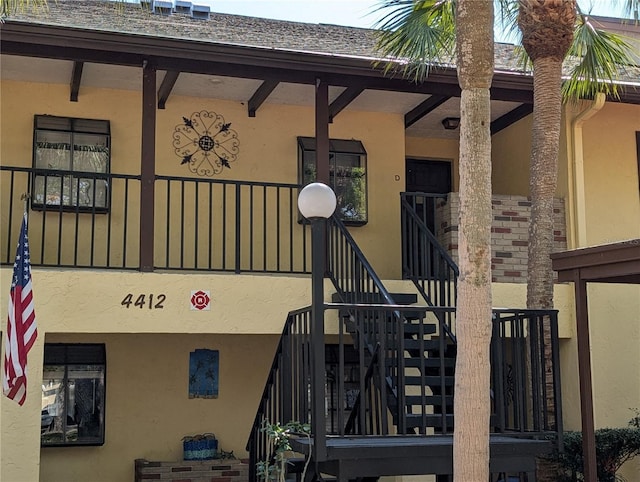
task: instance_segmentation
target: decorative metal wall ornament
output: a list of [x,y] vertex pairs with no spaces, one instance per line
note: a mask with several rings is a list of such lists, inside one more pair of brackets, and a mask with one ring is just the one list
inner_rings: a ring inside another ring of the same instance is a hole
[[212,111],[200,111],[192,114],[189,118],[183,117],[183,123],[176,126],[173,136],[173,145],[176,153],[181,159],[181,165],[188,164],[189,170],[194,173],[201,176],[212,176],[221,172],[237,159],[239,151],[239,139],[236,131],[230,129],[231,123],[226,123],[222,116]]

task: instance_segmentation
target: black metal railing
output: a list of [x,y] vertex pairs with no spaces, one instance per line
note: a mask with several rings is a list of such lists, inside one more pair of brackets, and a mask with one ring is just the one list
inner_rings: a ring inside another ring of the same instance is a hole
[[[328,224],[328,252],[327,273],[344,303],[379,303],[387,305],[396,305],[394,300],[346,228],[338,219],[332,218]],[[401,334],[405,343],[413,345],[425,340],[409,330],[422,329],[426,317],[434,331],[429,332],[437,337],[427,343],[439,351],[441,363],[433,364],[433,360],[428,361],[429,370],[420,372],[427,373],[431,380],[439,379],[438,385],[432,384],[433,395],[443,397],[443,403],[436,403],[442,421],[439,425],[441,430],[446,431],[451,416],[452,396],[453,388],[445,374],[454,371],[449,359],[445,361],[445,356],[451,352],[451,345],[455,345],[455,337],[453,333],[455,314],[455,307],[438,307],[429,311],[420,322],[414,325],[414,320],[404,316],[407,312],[413,317],[420,316],[411,310],[387,310],[384,315],[389,318],[387,326]],[[400,433],[414,433],[424,429],[414,423],[407,423],[406,416],[412,409],[412,404],[405,399],[405,378],[398,375],[405,370],[397,364],[393,365],[386,364],[382,367],[387,372],[387,377],[370,377],[365,379],[368,390],[359,390],[358,407],[365,406],[360,399],[364,396],[371,397],[382,396],[390,411],[396,413],[397,428]],[[348,326],[356,344],[363,352],[367,366],[365,373],[371,373],[376,360],[380,340],[370,335],[376,331],[361,330],[371,325],[367,323],[358,323],[358,313],[350,313],[352,321]],[[408,349],[409,364],[413,366],[423,358],[418,350],[421,346]],[[429,415],[429,421],[433,421],[434,417]]]
[[284,425],[292,421],[308,424],[311,420],[311,374],[313,359],[311,329],[311,312],[309,307],[289,312],[258,407],[246,448],[250,455],[249,478],[252,482],[257,481],[256,464],[260,461],[270,461],[274,454],[270,453],[271,447],[268,434],[263,430],[267,424],[279,424]]
[[537,311],[533,310],[494,310],[493,330],[491,350],[492,366],[492,389],[496,431],[508,433],[519,433],[523,434],[556,432],[561,439],[562,433],[562,408],[560,386],[558,322],[556,310]]
[[[326,272],[343,303],[379,303],[391,305],[396,305],[395,301],[343,223],[336,216],[332,216],[327,223],[327,261]],[[356,346],[361,349],[369,371],[373,368],[376,360],[376,344],[368,339],[367,333],[359,330],[357,323],[348,324]],[[388,404],[395,407],[399,404],[396,388],[389,380],[382,378],[369,378],[374,383],[378,383],[377,389]],[[390,311],[389,316],[393,317],[399,324],[405,321],[400,311]],[[359,390],[357,404],[361,404],[360,398],[365,395],[365,390]],[[355,318],[355,312],[348,315]],[[373,386],[372,390],[366,393],[374,394]]]
[[401,193],[401,211],[403,259],[403,277],[412,280],[420,291],[427,303],[433,306],[456,306],[457,293],[456,288],[459,271],[456,264],[448,253],[441,245],[432,230],[433,225],[430,219],[437,219],[436,213],[437,201],[443,198],[443,194],[413,193]]
[[[421,295],[429,305],[439,307],[455,307],[457,300],[457,282],[459,274],[459,269],[448,253],[441,245],[431,229],[438,220],[436,210],[438,201],[447,196],[440,194],[418,193],[401,193],[402,255],[402,267],[403,277],[412,281]],[[455,312],[441,312],[445,318],[444,323],[445,331],[451,340],[455,343]]]
[[[345,339],[349,333],[356,332],[373,346],[373,355],[369,361],[363,344],[358,345],[360,377],[359,397],[341,435],[400,435],[427,434],[429,428],[437,428],[440,433],[447,433],[452,425],[452,416],[445,407],[452,405],[453,375],[446,369],[452,367],[452,361],[441,341],[445,338],[436,335],[438,320],[445,319],[436,313],[450,308],[418,307],[399,305],[372,305],[350,309],[349,316],[342,316],[339,330],[340,338]],[[392,386],[392,398],[379,387]],[[330,305],[329,308],[344,310],[349,305]],[[341,381],[336,384],[340,390]],[[389,416],[393,423],[389,424]]]
[[[350,411],[338,410],[333,426],[324,428],[336,437],[395,435],[429,436],[454,432],[454,415],[440,408],[452,404],[451,392],[434,388],[453,385],[453,376],[443,369],[452,361],[432,328],[434,321],[444,319],[436,313],[454,308],[376,304],[331,303],[324,306],[325,311],[336,312],[339,321],[336,369],[327,370],[321,384],[325,389],[325,398],[334,396],[350,405]],[[491,404],[491,431],[511,436],[546,437],[554,434],[558,443],[562,443],[562,420],[558,355],[557,311],[510,310],[502,309],[493,311],[493,331],[491,343],[491,398],[486,401]],[[325,421],[325,403],[316,404],[316,413],[312,409],[312,370],[316,345],[325,341],[313,339],[309,307],[289,314],[266,384],[252,429],[247,448],[251,455],[251,471],[255,471],[255,462],[271,458],[267,436],[261,429],[265,422],[286,424],[291,420],[309,424],[316,416]],[[355,341],[357,356],[350,359],[350,368],[357,371],[357,377],[345,369],[348,349]],[[399,403],[391,404],[382,386],[393,386]],[[327,440],[312,432],[311,437],[316,449],[323,453],[325,448],[316,446]],[[358,395],[355,399],[346,396],[349,390],[353,390],[355,378]],[[432,368],[440,370],[435,375]]]
[[[31,202],[27,205],[31,263],[38,266],[88,268],[138,269],[139,265],[140,177],[133,175],[62,171],[0,166],[2,237],[0,260],[2,264],[13,264],[14,248],[18,238],[22,218],[26,204],[20,199],[22,194],[28,193],[32,196],[33,208],[29,209]],[[35,175],[43,182],[41,194],[34,193],[33,184]],[[89,199],[80,200],[81,191],[75,181],[86,183],[88,190],[83,195]],[[57,194],[47,198],[45,192],[50,194],[54,185],[58,187]],[[99,194],[104,197],[97,202],[98,184],[105,187]]]
[[[297,184],[269,183],[156,176],[154,202],[154,267],[158,269],[283,273],[309,273],[311,268],[310,232],[308,224],[300,222],[296,204],[299,188]],[[140,269],[141,215],[140,175],[92,173],[0,166],[1,206],[1,242],[0,263],[13,264],[13,248],[17,242],[24,205],[20,198],[23,193],[31,193],[33,198],[28,210],[32,265],[39,266],[94,268]],[[81,194],[77,182],[84,182],[89,190]],[[58,196],[46,196],[57,186]],[[33,192],[36,177],[39,195]]]
[[298,185],[292,184],[185,178],[156,176],[156,228],[155,232],[156,246],[155,267],[162,269],[216,270],[220,271],[286,273],[309,273],[311,256],[309,225],[300,221],[297,209]]
[[373,302],[395,304],[393,298],[376,273],[341,220],[333,216],[327,221],[327,275],[332,282],[336,290],[344,302],[355,303],[369,303]]

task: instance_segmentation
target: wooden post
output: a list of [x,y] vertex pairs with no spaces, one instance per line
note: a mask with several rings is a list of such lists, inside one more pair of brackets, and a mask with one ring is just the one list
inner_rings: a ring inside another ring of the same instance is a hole
[[316,161],[316,180],[329,185],[329,166],[330,162],[329,155],[329,113],[328,90],[328,84],[320,79],[316,79],[315,114]]
[[597,482],[594,417],[590,350],[589,327],[587,297],[587,284],[580,276],[579,270],[574,270],[575,295],[577,318],[577,329],[578,365],[579,376],[582,430],[584,482]]
[[140,238],[139,249],[140,271],[151,272],[154,268],[154,213],[155,169],[156,111],[156,67],[146,59],[143,63],[142,102],[141,164],[140,211]]

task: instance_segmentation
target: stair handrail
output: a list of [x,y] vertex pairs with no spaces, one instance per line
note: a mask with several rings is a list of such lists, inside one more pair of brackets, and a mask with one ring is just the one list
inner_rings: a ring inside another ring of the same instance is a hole
[[[456,277],[459,276],[459,268],[451,256],[442,246],[433,232],[432,232],[407,201],[405,196],[401,196],[401,204],[405,209],[408,214],[412,217],[418,226],[425,234],[429,239],[450,268],[454,271]],[[425,193],[416,193],[419,194],[427,194]]]
[[[294,333],[294,325],[298,316],[304,316],[309,321],[311,317],[311,307],[307,306],[288,313],[272,362],[251,428],[246,448],[250,455],[249,474],[249,479],[253,482],[257,481],[256,466],[257,462],[272,455],[264,453],[259,453],[259,448],[266,449],[267,444],[259,439],[264,422],[285,424],[293,421],[294,411],[298,413],[297,422],[308,423],[306,417],[300,417],[302,410],[294,409],[295,390],[285,386],[280,386],[278,392],[282,397],[276,409],[272,411],[270,419],[267,413],[272,391],[280,381],[285,383],[288,378],[290,383],[293,376],[293,367],[286,364],[293,365],[291,357],[296,354],[286,352],[286,345],[296,333]],[[309,379],[304,381],[310,388],[310,377],[302,377]],[[280,370],[289,370],[287,374],[282,375]],[[306,335],[310,336],[308,329]],[[311,363],[310,357],[307,362]],[[308,387],[304,388],[305,393]]]
[[[353,237],[344,224],[335,214],[328,221],[327,226],[329,234],[332,226],[335,226],[345,239],[352,250],[358,261],[366,271],[384,299],[387,304],[395,305],[396,303],[392,296],[386,288],[377,274],[357,244]],[[341,296],[346,293],[340,285],[330,265],[332,257],[328,255],[327,273],[334,286]],[[331,249],[331,236],[329,235],[328,249]],[[352,300],[352,302],[357,302],[357,300]]]
[[[425,236],[437,255],[444,261],[446,269],[450,270],[453,274],[453,279],[448,279],[440,280],[440,291],[444,290],[443,282],[453,283],[453,297],[452,304],[446,304],[442,303],[442,295],[435,300],[427,293],[421,280],[415,274],[407,272],[403,263],[403,274],[414,283],[415,287],[429,306],[448,307],[455,307],[457,303],[457,280],[459,276],[459,268],[447,251],[443,248],[436,237],[431,231],[426,224],[417,214],[415,210],[406,199],[406,193],[401,193],[401,210],[404,225],[404,215],[409,216],[412,222],[416,225],[420,236]],[[449,320],[451,314],[438,314],[438,316],[441,326],[452,343],[456,343],[456,336]],[[405,243],[403,239],[403,250],[405,247]],[[415,193],[418,194],[428,194],[426,193]]]
[[[342,286],[340,276],[332,268],[335,252],[340,248],[336,244],[337,239],[333,233],[340,234],[357,262],[353,268],[354,274],[359,271],[358,264],[371,281],[373,289],[362,295],[379,295],[382,299],[378,300],[383,304],[392,305],[397,304],[368,260],[344,224],[337,216],[333,215],[327,222],[327,248],[329,252],[327,258],[326,273],[344,303],[354,303],[378,301],[369,296],[369,299],[347,299],[348,286]],[[363,336],[362,342],[366,345],[369,358],[369,366],[367,370],[372,369],[377,362],[376,349],[376,341]],[[393,310],[392,315],[395,320],[399,320],[403,317],[398,310]],[[389,394],[394,394],[394,387],[387,382],[387,386],[383,388]],[[352,289],[359,280],[351,279]],[[341,263],[339,268],[343,269],[345,263]]]

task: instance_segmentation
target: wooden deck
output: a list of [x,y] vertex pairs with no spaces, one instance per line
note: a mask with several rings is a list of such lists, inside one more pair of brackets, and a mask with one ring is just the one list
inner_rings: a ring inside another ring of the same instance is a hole
[[[430,474],[447,475],[453,473],[453,437],[449,435],[436,435],[432,436],[409,436],[327,437],[327,461],[319,463],[320,472],[336,476],[340,482],[357,477],[369,477]],[[535,464],[536,457],[551,452],[553,446],[551,441],[528,439],[492,434],[490,438],[490,469],[491,473],[506,472],[525,472],[531,475],[529,480],[534,480]],[[292,448],[297,452],[307,455],[314,441],[305,439],[292,440]]]

